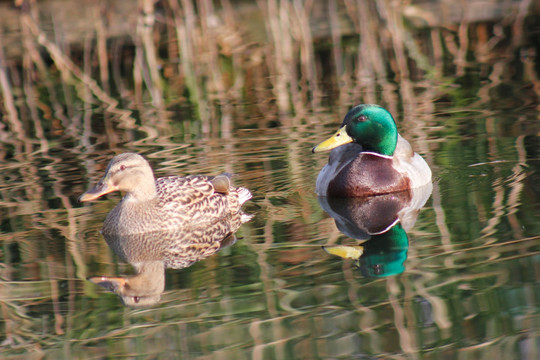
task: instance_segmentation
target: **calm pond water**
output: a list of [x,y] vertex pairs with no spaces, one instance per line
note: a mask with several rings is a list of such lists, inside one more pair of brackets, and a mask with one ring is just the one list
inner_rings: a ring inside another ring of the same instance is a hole
[[[116,4],[51,1],[21,9],[0,4],[7,19],[0,35],[0,174],[0,305],[0,358],[91,359],[119,358],[152,359],[538,359],[540,355],[539,327],[540,267],[540,21],[539,7],[530,1],[471,2],[466,10],[444,1],[401,3],[382,1],[272,2],[139,2],[120,2]],[[254,195],[243,208],[254,217],[236,232],[236,242],[185,269],[165,271],[165,291],[157,304],[141,308],[125,307],[118,297],[86,279],[93,276],[133,274],[133,268],[114,254],[99,231],[106,216],[122,196],[114,193],[96,202],[81,204],[76,199],[100,179],[111,156],[128,151],[139,152],[151,162],[156,176],[233,173],[235,185],[248,187]],[[401,133],[428,162],[434,174],[433,185],[419,194],[417,208],[397,216],[403,205],[398,197],[358,203],[329,202],[315,196],[315,179],[329,156],[325,153],[311,154],[311,148],[334,132],[350,107],[362,103],[380,103],[393,113]],[[385,233],[378,233],[399,218],[399,222]],[[335,256],[348,249],[351,259]]]

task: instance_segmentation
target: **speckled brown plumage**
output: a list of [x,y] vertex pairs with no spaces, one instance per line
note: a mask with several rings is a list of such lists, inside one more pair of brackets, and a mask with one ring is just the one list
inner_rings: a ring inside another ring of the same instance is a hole
[[141,203],[122,200],[108,215],[104,223],[102,230],[104,234],[128,234],[157,231],[166,231],[182,227],[193,228],[201,224],[212,224],[239,212],[242,205],[240,201],[241,196],[248,192],[246,188],[231,188],[228,194],[216,193],[208,177],[204,176],[192,176],[182,177],[171,176],[157,179],[155,183],[157,191],[157,198]]
[[137,269],[138,265],[146,262],[163,261],[165,267],[177,269],[188,267],[194,263],[212,255],[218,251],[224,246],[230,245],[230,240],[233,235],[244,222],[252,218],[241,211],[213,222],[194,223],[187,226],[179,227],[166,231],[156,231],[128,234],[105,234],[105,239],[110,247],[122,260],[131,264]]

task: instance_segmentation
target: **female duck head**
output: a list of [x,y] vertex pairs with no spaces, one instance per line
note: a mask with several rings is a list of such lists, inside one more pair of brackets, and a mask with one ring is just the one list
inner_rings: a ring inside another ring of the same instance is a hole
[[138,201],[150,200],[156,196],[156,189],[154,176],[151,168],[148,162],[140,155],[133,153],[124,153],[114,157],[110,162],[107,167],[104,175],[97,185],[80,196],[79,201],[83,202],[94,200],[106,194],[116,191],[121,191],[126,193],[128,199],[134,199]]
[[332,149],[341,145],[353,142],[360,144],[364,151],[369,151],[378,153],[384,155],[392,156],[396,147],[398,136],[397,128],[394,120],[389,111],[377,105],[364,105],[355,106],[347,113],[339,130],[330,138],[313,148],[313,152],[318,152]]

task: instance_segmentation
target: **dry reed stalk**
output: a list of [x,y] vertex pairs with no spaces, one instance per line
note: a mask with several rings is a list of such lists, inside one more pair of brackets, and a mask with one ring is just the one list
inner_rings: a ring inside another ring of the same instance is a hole
[[377,103],[375,79],[381,80],[386,78],[386,73],[383,64],[384,54],[375,37],[382,37],[385,35],[376,32],[377,26],[375,22],[379,15],[369,6],[369,3],[362,1],[356,1],[354,8],[357,12],[351,13],[358,18],[359,45],[356,66],[356,85],[353,96],[360,98],[366,103]]
[[288,113],[290,109],[290,103],[296,103],[292,87],[291,64],[293,49],[290,31],[291,27],[289,19],[289,10],[287,7],[287,2],[281,2],[279,7],[276,0],[264,1],[258,0],[258,4],[264,16],[266,26],[271,42],[273,53],[266,56],[269,72],[274,75],[270,79],[273,89],[273,94],[276,100],[277,106],[279,113]]
[[456,67],[456,76],[461,77],[464,75],[466,66],[468,65],[467,56],[468,49],[469,45],[469,23],[470,11],[469,11],[465,0],[461,0],[461,8],[463,12],[461,21],[458,27],[458,43],[459,41],[458,50],[456,56],[454,60]]
[[205,0],[199,2],[199,11],[201,30],[201,39],[205,40],[199,43],[201,55],[204,56],[207,73],[209,73],[209,80],[206,86],[206,92],[208,99],[208,107],[209,117],[207,121],[208,124],[204,127],[206,131],[203,135],[208,136],[217,137],[219,128],[216,123],[218,113],[216,107],[214,106],[215,102],[210,97],[212,93],[216,99],[224,104],[228,103],[225,96],[225,87],[222,76],[220,72],[218,44],[217,43],[216,32],[219,25],[219,20],[213,6],[212,1]]
[[95,7],[95,14],[94,16],[97,20],[95,24],[96,43],[97,51],[97,55],[99,66],[99,70],[101,85],[106,93],[110,93],[109,80],[109,58],[107,48],[107,40],[109,37],[107,26],[105,23],[106,16],[106,8],[104,2],[102,2],[99,7]]
[[[396,72],[396,80],[399,84],[399,92],[403,109],[403,114],[405,119],[416,119],[415,109],[417,102],[413,90],[413,86],[409,69],[407,56],[405,48],[407,32],[403,23],[403,19],[401,7],[396,0],[382,0],[385,6],[384,11],[387,17],[390,40],[392,44],[392,48],[395,59],[394,71]],[[398,109],[392,106],[393,102],[389,102],[390,108],[394,113],[398,113]]]
[[334,68],[335,75],[339,86],[339,82],[344,81],[343,76],[344,71],[343,66],[343,56],[342,45],[341,41],[342,35],[340,27],[340,22],[336,0],[328,0],[328,10],[330,26],[330,35],[332,46],[332,52],[333,56]]
[[121,68],[123,57],[122,51],[124,44],[123,40],[119,39],[115,39],[112,43],[110,47],[110,58],[111,73],[112,81],[119,94],[120,98],[128,98],[132,94],[132,90],[127,88],[125,84],[125,79],[123,79],[121,75],[122,73]]
[[143,64],[142,54],[139,46],[136,42],[136,47],[133,68],[134,93],[134,101],[137,108],[138,108],[141,112],[144,106],[143,103],[143,69],[142,62]]
[[[169,5],[173,15],[173,19],[176,29],[176,34],[177,46],[179,50],[179,74],[185,79],[186,87],[189,93],[190,102],[194,104],[199,117],[201,120],[201,129],[203,133],[208,134],[210,130],[209,125],[208,103],[204,96],[204,91],[198,79],[199,70],[193,60],[196,59],[195,53],[197,52],[195,44],[200,33],[196,25],[196,16],[194,8],[190,0],[182,0],[182,7],[174,0],[169,0]],[[186,141],[190,140],[192,131],[190,122],[184,122],[185,128],[184,136]]]
[[433,65],[432,69],[435,78],[441,78],[443,75],[444,57],[444,53],[441,39],[442,35],[440,30],[436,29],[431,29],[430,32],[431,46],[433,54],[433,59],[432,63]]
[[162,89],[162,80],[158,70],[159,67],[157,55],[157,51],[153,37],[155,18],[154,0],[142,0],[142,13],[138,20],[137,29],[137,34],[141,41],[136,41],[136,43],[143,47],[139,51],[143,52],[142,53],[139,58],[141,71],[143,69],[143,74],[147,74],[147,87],[151,93],[153,105],[161,111],[163,111],[164,103]]
[[245,70],[247,59],[244,59],[249,46],[243,42],[245,42],[244,35],[239,33],[237,24],[240,22],[235,15],[235,11],[229,0],[222,0],[221,3],[223,7],[223,20],[226,27],[229,31],[227,35],[230,39],[227,46],[231,48],[227,50],[231,57],[234,76],[234,80],[229,92],[230,95],[235,99],[236,103],[241,103],[242,99],[242,91],[245,86]]

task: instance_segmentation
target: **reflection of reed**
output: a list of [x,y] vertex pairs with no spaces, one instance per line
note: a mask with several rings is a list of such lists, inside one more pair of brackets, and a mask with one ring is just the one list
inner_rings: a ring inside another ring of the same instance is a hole
[[66,55],[59,46],[48,40],[31,17],[23,16],[21,18],[23,26],[28,27],[32,34],[37,38],[39,43],[46,48],[49,54],[55,62],[58,70],[60,70],[66,78],[74,76],[87,86],[98,99],[108,106],[107,110],[120,115],[120,119],[125,121],[129,120],[129,113],[125,111],[117,109],[118,101],[104,91],[90,75],[84,72],[68,57]]
[[[8,75],[8,70],[5,66],[6,62],[4,54],[2,39],[0,34],[0,88],[2,91],[3,104],[4,108],[7,113],[7,120],[10,125],[10,131],[18,137],[22,136],[24,132],[22,125],[19,120],[11,86]],[[0,123],[0,133],[2,141],[6,141],[9,136],[5,129],[5,125]]]

